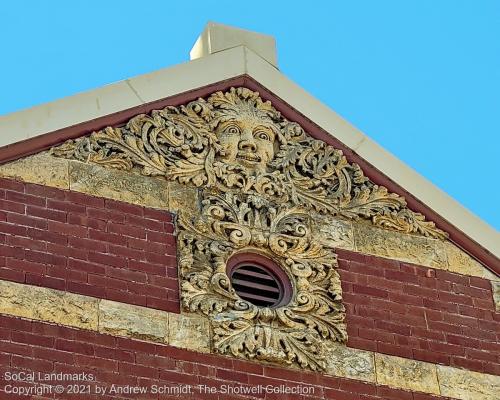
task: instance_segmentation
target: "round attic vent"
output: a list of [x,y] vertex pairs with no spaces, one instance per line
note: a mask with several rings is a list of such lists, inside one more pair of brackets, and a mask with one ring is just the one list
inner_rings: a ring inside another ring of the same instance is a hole
[[265,257],[251,253],[243,253],[237,255],[230,260],[228,264],[231,283],[237,294],[243,299],[259,307],[268,307],[272,308],[282,305],[290,300],[292,290],[290,282],[286,273],[273,262]]

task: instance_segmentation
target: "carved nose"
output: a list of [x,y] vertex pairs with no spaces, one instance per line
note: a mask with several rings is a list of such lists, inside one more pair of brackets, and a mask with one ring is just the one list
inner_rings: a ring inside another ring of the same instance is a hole
[[254,152],[256,151],[256,147],[255,143],[251,140],[245,138],[245,139],[240,140],[239,144],[238,145],[239,150],[242,150],[246,152]]

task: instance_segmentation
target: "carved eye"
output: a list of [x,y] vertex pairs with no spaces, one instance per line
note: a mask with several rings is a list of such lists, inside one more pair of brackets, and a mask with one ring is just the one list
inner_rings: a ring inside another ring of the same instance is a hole
[[269,134],[263,131],[258,131],[255,136],[256,136],[256,138],[263,140],[271,141],[271,138]]
[[225,130],[224,132],[230,134],[239,134],[240,132],[240,130],[238,126],[236,125],[229,125]]

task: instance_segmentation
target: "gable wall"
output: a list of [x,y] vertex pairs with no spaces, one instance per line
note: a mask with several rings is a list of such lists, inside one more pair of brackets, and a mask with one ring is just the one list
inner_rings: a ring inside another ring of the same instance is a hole
[[[178,292],[173,265],[172,217],[169,212],[155,210],[159,206],[175,212],[181,207],[188,210],[196,200],[196,192],[151,178],[135,176],[131,179],[143,182],[137,186],[129,184],[130,174],[69,161],[50,170],[58,176],[49,177],[35,168],[42,154],[32,166],[28,160],[18,161],[22,168],[3,167],[3,174],[12,176],[1,180],[2,249],[7,249],[0,258],[2,279],[84,295],[97,299],[115,300],[122,304],[109,320],[112,327],[86,326],[82,328],[128,336],[133,340],[159,341],[154,332],[141,332],[137,325],[147,325],[146,319],[134,322],[120,320],[118,314],[133,312],[126,304],[137,304],[159,312],[152,317],[161,319],[164,311],[179,313]],[[368,370],[346,371],[333,366],[326,374],[355,379],[329,378],[337,389],[321,384],[320,392],[351,399],[406,398],[431,398],[429,393],[448,393],[446,387],[405,384],[405,377],[396,377],[375,368],[375,361],[385,354],[398,357],[388,357],[389,370],[402,360],[425,361],[415,366],[420,376],[426,370],[437,383],[440,371],[435,364],[490,374],[499,374],[499,314],[495,312],[489,273],[470,263],[462,274],[449,271],[448,254],[443,258],[439,256],[421,258],[422,265],[394,259],[359,253],[356,246],[362,226],[342,245],[349,250],[338,250],[349,337],[348,348],[364,350],[347,355],[344,362],[352,362],[352,356],[369,359]],[[136,379],[167,370],[166,364],[172,365],[171,382],[183,383],[182,366],[176,361],[163,361],[154,373],[136,353],[132,359],[141,366],[135,368],[112,356],[102,361],[95,351],[78,341],[67,348],[57,348],[56,341],[65,337],[62,333],[51,341],[29,342],[33,337],[3,331],[3,362],[14,368],[68,368],[56,362],[59,357],[78,357],[78,348],[86,348],[89,353],[74,362],[85,363],[91,369],[105,364],[112,366],[113,373],[102,379],[109,383],[130,379],[122,377],[132,374]],[[217,382],[257,382],[264,379],[253,373],[235,373],[220,367],[228,358],[205,358],[194,352],[200,366],[213,369]],[[45,322],[74,326],[68,320],[21,313],[9,308],[16,300],[14,295],[0,311],[18,321],[14,316],[38,319],[30,329],[41,329]],[[116,265],[107,257],[90,261],[102,274],[86,271],[90,260],[79,260],[93,253],[106,254],[121,245],[126,254],[126,264]],[[151,249],[130,248],[130,244],[158,234],[160,226],[168,233],[161,236],[160,247],[153,245]],[[169,339],[167,343],[200,352],[209,350],[199,340],[177,341]],[[194,325],[175,323],[167,328],[184,336]],[[97,243],[76,240],[79,236],[97,235],[99,220],[104,223]],[[102,300],[94,320],[103,322],[106,304]],[[169,192],[161,205],[154,191]],[[45,252],[50,258],[32,259],[35,252]],[[94,228],[81,223],[90,217],[96,219]],[[113,229],[113,218],[118,218],[122,229]],[[113,191],[109,183],[123,187],[119,192]],[[155,269],[163,263],[157,262],[160,252],[165,269]],[[290,373],[278,368],[276,373],[291,377]],[[45,184],[41,185],[22,182],[22,178]],[[57,263],[72,266],[62,272]],[[172,351],[166,348],[161,351],[170,356]],[[377,252],[377,246],[371,246],[369,252]],[[49,188],[52,181],[60,188]],[[399,393],[401,388],[415,391]],[[50,350],[43,353],[44,342]],[[47,235],[39,234],[47,227]],[[417,379],[408,375],[408,382]],[[393,394],[387,385],[397,390]],[[259,368],[250,363],[249,369]],[[361,380],[372,384],[355,383]]]

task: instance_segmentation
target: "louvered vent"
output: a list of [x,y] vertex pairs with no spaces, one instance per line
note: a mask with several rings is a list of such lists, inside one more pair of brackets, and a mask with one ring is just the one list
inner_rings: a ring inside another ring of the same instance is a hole
[[231,276],[231,280],[233,287],[238,295],[243,299],[248,301],[255,305],[262,307],[271,307],[277,305],[281,300],[283,296],[282,286],[277,278],[264,268],[256,264],[242,263],[234,268]]

